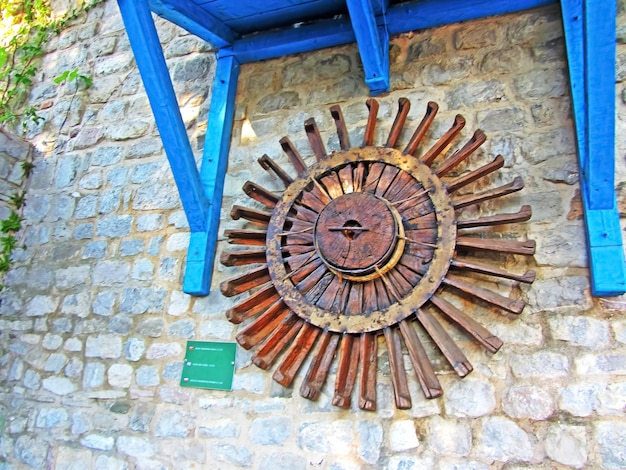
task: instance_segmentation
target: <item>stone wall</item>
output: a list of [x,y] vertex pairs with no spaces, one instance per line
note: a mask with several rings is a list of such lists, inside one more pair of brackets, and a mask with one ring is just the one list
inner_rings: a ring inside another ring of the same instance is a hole
[[[180,292],[189,232],[114,0],[106,2],[50,43],[32,98],[47,120],[27,135],[41,152],[29,187],[24,248],[16,253],[16,265],[8,275],[0,309],[1,348],[0,455],[2,468],[152,469],[157,468],[353,469],[622,468],[626,466],[626,327],[624,298],[598,299],[590,297],[563,36],[558,8],[549,8],[401,35],[391,39],[392,92],[381,97],[376,143],[384,143],[400,97],[408,97],[413,105],[400,144],[406,143],[430,99],[442,107],[429,139],[437,139],[460,112],[468,119],[462,141],[480,127],[490,138],[469,164],[476,166],[501,153],[507,162],[493,183],[523,175],[527,189],[484,210],[512,210],[529,203],[535,212],[530,222],[501,228],[503,234],[538,240],[536,256],[497,258],[510,270],[536,269],[539,278],[531,287],[493,282],[493,289],[529,302],[520,317],[466,304],[466,309],[506,342],[500,352],[491,356],[459,333],[455,337],[476,369],[462,381],[428,345],[446,394],[440,399],[426,400],[412,383],[413,409],[401,412],[393,407],[385,350],[381,347],[377,412],[343,411],[331,406],[332,380],[316,403],[298,397],[299,376],[292,392],[272,382],[269,374],[251,365],[250,354],[239,348],[232,393],[183,388],[178,386],[186,340],[232,341],[237,330],[222,314],[234,302],[220,295],[218,285],[237,270],[216,265],[212,295],[195,299]],[[287,134],[311,163],[303,121],[313,115],[330,150],[339,148],[328,107],[340,103],[354,142],[359,141],[365,127],[367,94],[356,46],[352,45],[242,66],[221,229],[243,227],[229,216],[231,204],[249,204],[240,188],[248,178],[275,190],[280,188],[255,162],[264,152],[287,166],[277,141]],[[211,48],[161,21],[157,24],[195,151],[201,153],[215,59]],[[61,70],[76,67],[95,82],[89,90],[59,89],[49,83]],[[622,95],[626,52],[621,32],[618,50],[618,135],[623,135],[626,109]],[[626,142],[617,137],[618,182],[626,180]],[[620,25],[626,25],[626,14],[620,2]]]

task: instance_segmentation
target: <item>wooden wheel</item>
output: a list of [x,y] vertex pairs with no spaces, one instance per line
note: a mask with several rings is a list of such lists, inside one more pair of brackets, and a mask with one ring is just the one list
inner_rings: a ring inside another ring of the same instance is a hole
[[461,378],[473,370],[471,364],[443,326],[452,323],[495,353],[503,342],[452,303],[450,298],[460,294],[477,304],[494,306],[519,315],[525,304],[476,285],[476,279],[463,277],[468,271],[530,284],[536,278],[533,271],[518,275],[457,254],[468,251],[525,254],[534,254],[535,242],[471,236],[471,228],[527,221],[532,213],[526,205],[518,213],[494,215],[471,220],[458,219],[464,208],[523,189],[520,177],[506,185],[477,193],[457,194],[459,190],[502,167],[504,159],[499,155],[493,162],[456,177],[447,176],[487,139],[479,129],[463,147],[434,165],[462,129],[466,121],[458,114],[452,127],[421,157],[414,156],[437,112],[437,104],[429,102],[425,115],[403,152],[394,148],[409,110],[410,102],[402,97],[397,115],[384,148],[372,145],[378,105],[372,98],[366,102],[370,112],[362,147],[351,148],[341,110],[337,105],[330,109],[337,127],[341,149],[328,156],[313,118],[305,121],[305,130],[317,161],[309,167],[287,137],[279,141],[298,174],[295,179],[266,155],[259,159],[261,166],[281,179],[286,189],[280,196],[250,181],[243,186],[244,193],[267,208],[263,210],[234,206],[231,215],[264,228],[225,231],[231,243],[256,247],[222,253],[221,262],[227,266],[258,265],[247,272],[220,284],[223,295],[232,296],[250,291],[250,295],[226,312],[232,323],[247,322],[237,335],[238,344],[247,349],[256,348],[252,359],[257,366],[267,370],[283,354],[272,378],[284,386],[290,386],[308,354],[314,356],[299,391],[303,397],[317,399],[336,356],[338,360],[333,405],[349,408],[355,383],[359,380],[359,407],[370,411],[376,408],[376,381],[379,335],[386,342],[396,407],[403,409],[412,406],[402,354],[404,344],[423,392],[428,399],[442,395],[442,389],[419,336],[428,335]]

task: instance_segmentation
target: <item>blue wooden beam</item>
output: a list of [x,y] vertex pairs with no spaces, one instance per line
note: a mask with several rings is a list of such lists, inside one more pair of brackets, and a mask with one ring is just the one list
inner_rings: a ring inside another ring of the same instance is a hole
[[239,62],[233,57],[218,58],[215,77],[211,95],[211,101],[201,169],[201,178],[205,193],[210,205],[206,221],[206,230],[199,232],[192,231],[189,245],[183,291],[189,294],[200,296],[209,294],[218,233],[225,177],[229,153],[238,77],[239,73]]
[[386,21],[389,33],[393,34],[445,25],[462,21],[466,21],[491,16],[505,14],[548,5],[555,3],[559,0],[476,0],[472,1],[464,0],[422,0],[417,2],[403,4],[389,8],[385,18],[380,17],[380,21]]
[[615,159],[615,22],[616,14],[615,3],[602,0],[561,0],[561,5],[566,41],[577,137],[581,188],[586,230],[592,294],[598,296],[622,295],[626,291],[626,274],[623,245],[614,185]]
[[147,0],[117,0],[139,71],[141,75],[172,172],[179,191],[183,207],[192,231],[205,231],[209,206],[190,144],[186,129],[180,111]]
[[232,47],[219,49],[219,57],[234,56],[241,64],[245,63],[274,58],[297,53],[306,52],[339,45],[355,42],[355,35],[348,17],[342,17],[337,19],[320,21],[309,25],[304,25],[277,31],[263,32],[253,35],[244,37],[236,41]]
[[373,96],[390,90],[389,63],[389,35],[386,25],[377,26],[376,18],[371,0],[346,0],[351,21],[365,73],[365,81]]
[[159,16],[185,29],[189,32],[214,45],[219,48],[229,46],[237,39],[238,35],[222,22],[218,20],[206,10],[189,1],[179,0],[149,0],[149,4],[152,11]]

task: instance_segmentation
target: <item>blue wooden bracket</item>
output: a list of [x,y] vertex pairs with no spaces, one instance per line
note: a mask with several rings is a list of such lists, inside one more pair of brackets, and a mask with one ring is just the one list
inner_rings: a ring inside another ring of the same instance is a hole
[[210,203],[205,231],[191,233],[183,291],[189,294],[201,296],[209,294],[215,255],[215,247],[217,241],[224,183],[227,167],[235,105],[235,100],[239,71],[239,62],[233,57],[223,57],[218,59],[214,83],[212,91],[210,108],[201,169],[201,179],[206,196]]
[[229,151],[239,64],[233,57],[219,59],[217,64],[201,171],[197,167],[179,107],[147,0],[118,0],[123,19],[135,57],[153,112],[191,231],[183,290],[191,295],[208,295],[209,291],[217,237],[224,181]]
[[385,23],[378,27],[371,0],[346,0],[351,21],[365,74],[365,81],[369,88],[372,95],[377,95],[389,91],[390,87],[389,56],[389,34]]
[[566,41],[578,146],[581,192],[585,219],[592,294],[598,296],[613,296],[626,293],[626,276],[623,245],[615,192],[615,68],[616,38],[615,27],[616,9],[615,2],[602,0],[562,0],[561,5]]

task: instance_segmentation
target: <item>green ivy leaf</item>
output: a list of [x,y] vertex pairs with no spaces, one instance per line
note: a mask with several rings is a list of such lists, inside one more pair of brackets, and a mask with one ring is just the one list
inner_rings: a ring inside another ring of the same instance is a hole
[[8,236],[0,237],[0,245],[2,252],[6,254],[10,254],[17,245],[17,239],[12,235],[6,235]]
[[68,79],[68,77],[71,71],[65,70],[62,74],[53,79],[53,82],[56,84],[60,84]]
[[8,217],[0,222],[0,232],[5,233],[10,233],[19,231],[21,228],[21,223],[23,218],[19,216],[16,212],[12,211]]

